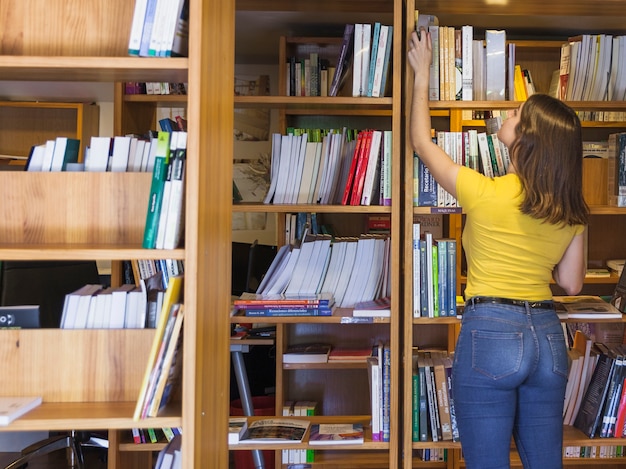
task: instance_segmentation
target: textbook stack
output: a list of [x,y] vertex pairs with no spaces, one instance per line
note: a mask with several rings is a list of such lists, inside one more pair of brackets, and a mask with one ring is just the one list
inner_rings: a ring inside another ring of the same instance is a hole
[[331,293],[323,293],[312,295],[290,297],[283,295],[260,295],[244,292],[234,303],[235,309],[241,310],[247,316],[254,317],[263,316],[271,316],[275,317],[286,316],[328,316],[332,315],[332,308],[334,304],[334,299]]
[[285,135],[275,133],[272,137],[272,147],[270,187],[264,200],[265,204],[304,204],[391,205],[391,149],[392,131],[372,130],[357,131],[344,128],[328,130],[315,129],[311,130],[293,129]]

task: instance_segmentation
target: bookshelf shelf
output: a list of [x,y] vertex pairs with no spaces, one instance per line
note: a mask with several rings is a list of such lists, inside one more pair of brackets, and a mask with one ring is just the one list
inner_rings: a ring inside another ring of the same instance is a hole
[[72,81],[104,82],[125,81],[153,81],[186,82],[188,78],[188,58],[142,58],[132,57],[34,56],[0,55],[0,67],[3,71],[3,80],[26,81],[66,81],[71,77]]
[[357,111],[361,113],[375,111],[383,111],[387,113],[382,115],[389,115],[393,104],[393,98],[389,97],[374,98],[362,97],[343,97],[339,96],[335,97],[289,96],[235,96],[234,101],[236,108],[279,108],[283,109],[288,113],[292,113],[298,111],[305,112],[309,114],[319,114],[319,110],[330,111]]
[[305,317],[250,317],[239,314],[231,315],[231,323],[249,323],[253,324],[260,323],[283,324],[389,324],[390,318],[381,317],[367,318],[353,318],[351,311],[346,313],[336,312],[331,316]]
[[41,260],[61,260],[65,259],[84,260],[116,260],[139,259],[143,260],[166,259],[185,260],[185,249],[161,250],[150,250],[142,248],[139,244],[125,246],[121,245],[113,245],[63,244],[49,244],[45,246],[34,247],[26,244],[12,244],[0,243],[0,258],[4,260],[27,260],[35,257]]
[[392,213],[392,207],[388,206],[373,205],[369,206],[333,205],[313,205],[291,204],[281,204],[243,203],[241,204],[233,204],[232,209],[233,212],[268,212],[283,213],[306,212],[329,213]]
[[37,408],[16,420],[6,427],[2,427],[2,431],[44,430],[61,431],[69,428],[79,430],[88,430],[102,427],[112,429],[127,429],[133,427],[171,427],[180,426],[182,421],[180,409],[175,406],[168,407],[162,416],[139,422],[133,420],[132,416],[136,402],[131,402],[110,402],[44,403]]

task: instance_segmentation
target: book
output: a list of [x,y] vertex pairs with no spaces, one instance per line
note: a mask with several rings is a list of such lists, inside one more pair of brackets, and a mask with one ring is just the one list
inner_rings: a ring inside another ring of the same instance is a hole
[[621,319],[623,315],[614,305],[603,300],[601,297],[592,295],[580,295],[576,296],[554,296],[555,307],[560,318],[593,319]]
[[337,60],[337,65],[331,83],[330,89],[327,96],[336,96],[341,88],[344,80],[347,75],[348,70],[352,61],[353,51],[354,34],[355,24],[347,23],[344,28],[343,41],[341,47],[339,56]]
[[0,426],[8,426],[11,422],[42,404],[42,396],[32,397],[22,397],[2,396],[0,399]]
[[372,300],[357,302],[354,306],[353,313],[353,317],[391,317],[391,297],[383,297]]
[[295,344],[289,346],[283,355],[283,363],[327,363],[329,354],[332,347],[328,344],[318,343],[309,343],[305,344]]
[[276,306],[254,307],[249,306],[243,309],[245,316],[250,317],[285,317],[308,316],[332,316],[332,309],[330,308],[318,306],[309,307],[284,305],[286,307]]
[[358,444],[362,444],[364,440],[363,424],[349,424],[345,423],[341,424],[336,424],[328,423],[326,424],[315,424],[311,425],[309,440],[309,445],[335,445]]
[[148,417],[156,417],[161,409],[165,407],[171,398],[173,389],[177,384],[182,368],[182,328],[184,316],[184,309],[183,305],[179,305],[175,320],[165,351],[162,366],[157,377],[154,394],[151,405],[148,411]]
[[603,406],[606,400],[615,365],[615,358],[607,353],[601,353],[599,357],[588,387],[583,398],[581,406],[577,415],[574,421],[574,426],[591,438],[595,436],[601,419]]
[[282,294],[272,295],[267,295],[247,292],[243,292],[238,299],[233,300],[234,305],[241,308],[249,306],[259,306],[290,305],[294,306],[299,305],[314,306],[331,306],[335,303],[332,293],[324,292],[313,295],[292,296],[288,297]]
[[172,306],[178,302],[182,294],[183,276],[175,276],[171,277],[163,299],[162,311],[159,317],[145,370],[133,416],[134,421],[142,419],[142,413],[150,397],[148,394],[151,377],[160,364],[158,362],[159,353],[163,345],[164,336],[168,322],[169,316]]
[[228,444],[238,444],[242,435],[244,434],[247,429],[248,421],[247,417],[229,417],[228,432]]
[[53,155],[50,168],[50,171],[66,171],[68,163],[78,163],[78,158],[80,147],[80,140],[74,138],[62,137],[56,137]]
[[159,220],[162,206],[164,191],[168,168],[168,164],[165,157],[159,156],[155,160],[149,197],[142,247],[149,249],[155,249],[158,232]]
[[138,56],[141,44],[141,40],[148,1],[149,0],[136,0],[131,27],[128,46],[128,53],[132,56]]
[[268,418],[270,419],[262,419],[251,422],[246,430],[240,438],[240,443],[280,443],[282,444],[301,443],[303,438],[310,426],[310,422],[306,420],[293,419]]
[[372,356],[372,346],[358,347],[337,346],[332,348],[328,357],[328,362],[366,362],[367,358]]

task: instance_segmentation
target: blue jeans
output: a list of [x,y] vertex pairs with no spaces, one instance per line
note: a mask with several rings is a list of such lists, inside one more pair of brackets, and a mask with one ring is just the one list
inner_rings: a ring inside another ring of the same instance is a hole
[[464,311],[461,330],[456,347],[453,370],[453,399],[464,457],[467,469],[509,468],[511,441],[512,436],[525,469],[554,469],[562,467],[563,414],[564,398],[568,369],[567,349],[561,325],[554,309],[536,309],[528,307],[499,304],[468,304]]

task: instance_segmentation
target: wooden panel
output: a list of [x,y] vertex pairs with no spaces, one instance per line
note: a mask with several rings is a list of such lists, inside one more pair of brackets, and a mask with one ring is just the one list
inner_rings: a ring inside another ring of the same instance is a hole
[[590,205],[607,205],[607,181],[608,159],[592,158],[585,158],[583,161],[583,191],[586,203]]
[[0,173],[0,197],[3,202],[0,206],[0,238],[3,243],[34,243],[39,244],[62,243],[98,243],[102,244],[129,243],[142,243],[151,179],[151,173],[39,173]]
[[42,144],[49,140],[60,136],[64,137],[77,138],[81,140],[81,149],[80,153],[81,161],[84,147],[89,144],[91,136],[98,135],[99,115],[99,106],[80,103],[2,102],[0,106],[0,154],[15,156],[28,156],[31,146]]
[[0,330],[0,375],[4,376],[0,395],[42,395],[45,402],[70,402],[133,401],[137,398],[154,333],[154,329],[138,330],[75,330],[42,329],[38,330]]
[[134,2],[126,1],[94,0],[3,0],[0,4],[0,55],[95,56],[127,56],[129,34],[134,8]]

